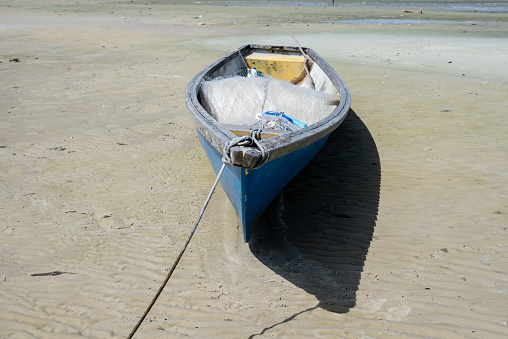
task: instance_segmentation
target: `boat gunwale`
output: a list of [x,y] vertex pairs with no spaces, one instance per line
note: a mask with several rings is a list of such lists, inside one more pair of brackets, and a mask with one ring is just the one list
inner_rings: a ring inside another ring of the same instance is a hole
[[[311,48],[302,48],[305,52],[323,71],[339,92],[340,101],[338,106],[325,118],[309,126],[262,141],[263,145],[270,155],[269,161],[283,156],[311,144],[329,134],[339,126],[345,118],[350,108],[351,98],[348,88],[342,79],[332,67]],[[215,72],[238,56],[243,55],[250,51],[271,51],[291,53],[299,52],[298,47],[259,45],[252,44],[243,46],[219,59],[197,74],[189,83],[186,90],[186,103],[189,114],[193,120],[198,131],[218,150],[222,151],[224,144],[237,137],[209,114],[201,105],[198,98],[198,92],[206,76]]]

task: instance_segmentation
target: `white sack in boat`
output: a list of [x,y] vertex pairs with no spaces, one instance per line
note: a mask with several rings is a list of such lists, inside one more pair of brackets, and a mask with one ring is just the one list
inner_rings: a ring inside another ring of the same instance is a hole
[[255,119],[256,114],[270,111],[283,112],[289,116],[310,125],[328,116],[337,106],[330,105],[329,101],[337,100],[337,96],[296,85],[268,77],[233,77],[216,79],[204,83],[200,90],[201,99],[203,107],[220,123],[226,124],[243,125]]

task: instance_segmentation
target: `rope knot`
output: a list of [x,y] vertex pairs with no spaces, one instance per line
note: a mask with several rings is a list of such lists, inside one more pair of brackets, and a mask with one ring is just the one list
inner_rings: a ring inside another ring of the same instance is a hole
[[268,151],[267,151],[265,146],[253,136],[243,136],[231,140],[226,143],[223,150],[223,155],[222,159],[223,163],[225,163],[230,165],[235,166],[232,162],[230,155],[231,148],[235,146],[254,147],[258,148],[261,152],[261,156],[257,162],[251,169],[256,169],[261,167],[268,161],[269,155]]

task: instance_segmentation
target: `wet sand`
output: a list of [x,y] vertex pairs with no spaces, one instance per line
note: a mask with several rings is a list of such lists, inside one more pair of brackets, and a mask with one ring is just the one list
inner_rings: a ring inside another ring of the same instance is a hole
[[[244,245],[236,215],[224,192],[218,188],[186,254],[136,337],[146,338],[376,337],[465,337],[494,338],[508,335],[508,228],[508,155],[506,109],[508,101],[508,14],[424,9],[424,14],[405,14],[398,8],[381,7],[239,6],[178,1],[137,3],[106,1],[81,3],[0,1],[0,310],[0,338],[126,337],[156,292],[191,229],[215,177],[184,108],[184,90],[193,75],[225,53],[247,43],[293,45],[292,39],[273,22],[280,21],[305,45],[314,49],[338,71],[351,89],[353,110],[312,164],[299,174],[273,202],[258,225],[252,242]],[[345,23],[340,20],[399,19],[441,21],[437,24],[399,24]]]

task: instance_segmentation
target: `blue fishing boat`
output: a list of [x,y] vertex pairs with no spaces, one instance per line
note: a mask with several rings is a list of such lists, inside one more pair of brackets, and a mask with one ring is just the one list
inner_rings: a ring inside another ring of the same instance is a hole
[[280,46],[246,45],[216,61],[196,75],[190,82],[186,90],[186,104],[188,112],[196,127],[199,139],[216,173],[227,163],[219,181],[239,216],[245,242],[249,241],[256,220],[287,183],[311,161],[322,148],[331,132],[339,126],[348,113],[351,101],[349,90],[335,70],[313,50],[308,48]]

